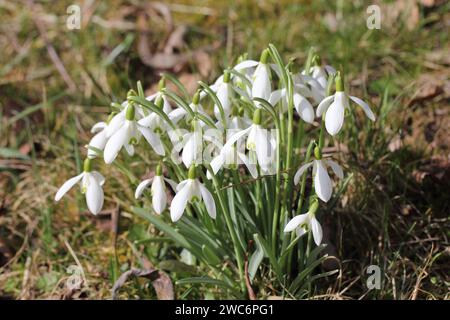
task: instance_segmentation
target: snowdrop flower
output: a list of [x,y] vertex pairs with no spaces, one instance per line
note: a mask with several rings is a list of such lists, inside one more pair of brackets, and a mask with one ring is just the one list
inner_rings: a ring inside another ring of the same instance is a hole
[[[211,90],[215,93],[222,107],[224,112],[224,116],[227,118],[230,116],[232,108],[233,88],[231,81],[231,74],[227,69],[222,76],[220,76],[212,86],[210,86]],[[214,103],[214,113],[216,118],[219,119],[221,118],[221,114],[218,106]],[[203,93],[203,97],[207,95]]]
[[254,113],[253,122],[251,126],[246,129],[240,131],[231,136],[229,140],[225,143],[224,150],[230,147],[240,139],[247,136],[246,144],[246,148],[250,151],[256,153],[256,157],[259,164],[262,170],[268,170],[272,159],[273,148],[271,142],[271,136],[269,132],[261,126],[261,109],[256,109]]
[[166,208],[167,204],[167,198],[165,180],[172,188],[175,192],[177,185],[173,180],[166,178],[162,175],[162,170],[159,164],[156,169],[156,172],[154,177],[150,179],[146,179],[141,182],[136,189],[135,194],[135,198],[138,199],[142,194],[144,190],[147,186],[151,184],[152,204],[154,210],[157,214],[161,214]]
[[106,179],[97,171],[92,171],[91,161],[88,157],[84,163],[84,169],[83,173],[71,178],[64,183],[57,192],[55,196],[55,201],[59,201],[76,183],[81,182],[82,193],[84,193],[86,197],[86,202],[89,210],[92,214],[96,215],[101,209],[103,205],[104,201],[104,195],[102,187]]
[[336,93],[322,100],[316,111],[316,115],[320,118],[324,112],[325,114],[325,126],[328,133],[333,136],[339,133],[343,125],[345,113],[345,111],[349,106],[349,99],[350,99],[361,107],[364,111],[366,115],[370,120],[375,121],[375,116],[366,102],[356,97],[348,95],[344,90],[343,80],[338,72],[336,79]]
[[193,163],[198,164],[202,161],[203,143],[203,132],[200,124],[197,119],[193,119],[191,123],[192,131],[187,133],[183,137],[183,141],[182,139],[180,150],[182,149],[182,153],[181,155],[182,161],[185,165],[188,169]]
[[146,119],[141,119],[140,121],[136,121],[135,116],[135,108],[134,103],[128,103],[125,113],[125,121],[122,122],[119,128],[108,140],[104,149],[104,157],[105,163],[109,164],[114,161],[123,146],[131,156],[134,154],[134,149],[133,144],[137,144],[142,134],[158,155],[165,155],[163,146],[160,137],[149,128],[144,126]]
[[214,219],[216,218],[216,208],[214,199],[212,195],[208,189],[196,178],[196,169],[194,165],[189,168],[188,179],[180,182],[177,188],[177,192],[171,203],[170,213],[172,221],[175,222],[179,220],[182,216],[185,210],[188,203],[191,202],[202,199],[204,203],[207,210],[209,216]]
[[316,213],[318,207],[318,203],[316,199],[310,207],[309,211],[304,214],[298,215],[291,219],[284,228],[284,232],[291,232],[295,230],[298,237],[302,236],[304,234],[310,230],[312,231],[314,241],[318,247],[321,244],[323,236],[322,228],[315,216],[315,211]]
[[343,178],[343,171],[341,167],[334,161],[327,159],[322,159],[319,149],[316,146],[315,151],[316,159],[308,163],[301,166],[296,173],[294,177],[294,182],[296,186],[299,182],[300,178],[305,172],[309,167],[313,166],[313,175],[314,185],[315,191],[317,195],[322,201],[326,202],[330,200],[332,192],[332,183],[327,171],[327,166],[331,167],[332,171],[341,179]]
[[240,63],[233,68],[239,70],[244,70],[256,67],[256,68],[252,76],[251,98],[261,98],[267,100],[269,100],[271,93],[271,83],[270,76],[271,78],[270,66],[268,63],[269,54],[269,50],[267,48],[262,52],[261,57],[259,62],[252,60],[245,60]]
[[[298,90],[294,90],[293,97],[293,101],[294,107],[299,116],[307,123],[313,123],[315,117],[314,110],[311,104],[302,94],[298,92],[300,90],[296,89]],[[281,101],[282,108],[283,112],[287,112],[288,102],[287,88],[277,90],[273,91],[269,99],[269,103],[274,106],[280,101]]]
[[[312,78],[316,80],[318,83],[323,89],[325,93],[325,91],[328,84],[328,80],[330,76],[334,76],[336,73],[336,69],[329,65],[326,65],[322,66],[322,62],[320,56],[316,55],[315,55],[312,60],[312,65],[310,69],[310,71]],[[305,74],[305,71],[302,73]]]
[[167,114],[171,112],[172,108],[168,98],[165,96],[163,91],[166,87],[165,79],[161,78],[158,84],[158,92],[155,93],[145,98],[148,100],[157,103],[158,99],[162,99],[163,103],[162,110]]
[[98,122],[92,127],[91,132],[92,133],[96,133],[92,139],[90,141],[87,147],[88,149],[87,153],[87,157],[91,159],[97,157],[97,152],[93,149],[90,148],[90,147],[103,151],[104,148],[108,139],[106,132],[107,124],[106,122]]
[[[213,173],[217,174],[223,167],[235,169],[237,165],[244,164],[248,169],[253,178],[258,178],[258,173],[256,165],[250,160],[248,156],[244,153],[238,150],[236,145],[228,145],[221,148],[219,155],[214,158],[210,163]],[[207,171],[207,179],[212,179],[211,171]]]
[[[199,90],[194,94],[192,101],[192,102],[189,106],[191,110],[195,113],[199,113],[201,114],[213,122],[209,115],[206,113],[200,103],[201,93]],[[180,120],[184,118],[188,120],[192,120],[189,113],[184,109],[181,107],[179,107],[168,114],[169,117],[175,124],[179,122]],[[203,127],[205,125],[203,122],[199,124]]]

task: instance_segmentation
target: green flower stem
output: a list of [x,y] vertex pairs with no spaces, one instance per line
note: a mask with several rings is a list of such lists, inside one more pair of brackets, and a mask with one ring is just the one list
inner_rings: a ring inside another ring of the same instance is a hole
[[217,178],[214,174],[212,168],[208,164],[207,169],[210,173],[212,177],[214,188],[215,188],[217,197],[218,197],[222,213],[223,212],[227,227],[231,236],[235,252],[237,262],[239,271],[241,288],[244,293],[246,289],[244,274],[244,266],[243,255],[240,244],[234,229],[232,222],[231,217],[225,203]]
[[[301,182],[300,193],[298,200],[297,210],[296,211],[296,215],[297,215],[301,214],[302,206],[303,206],[305,190],[306,186],[306,179],[307,175],[303,174]],[[305,158],[304,164],[308,163],[309,162],[314,148],[315,142],[313,139],[308,146]]]

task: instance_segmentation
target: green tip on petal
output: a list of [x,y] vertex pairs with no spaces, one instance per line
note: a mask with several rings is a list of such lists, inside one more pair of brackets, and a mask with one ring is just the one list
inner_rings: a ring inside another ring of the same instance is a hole
[[126,120],[132,121],[135,120],[135,109],[134,104],[130,103],[127,108],[126,113]]
[[225,83],[229,83],[230,81],[231,75],[229,71],[227,70],[224,71],[223,82]]
[[158,164],[156,168],[156,170],[155,175],[158,176],[162,176],[162,168],[161,164]]
[[158,85],[159,91],[161,91],[166,88],[166,85],[165,78],[163,77],[159,80]]
[[194,164],[190,166],[188,174],[188,179],[196,179],[197,175],[196,174],[196,168]]
[[193,97],[192,103],[195,105],[198,105],[200,100],[200,90],[197,90]]
[[84,160],[83,171],[86,172],[91,172],[92,170],[92,164],[91,159],[87,158]]
[[322,153],[319,147],[317,145],[314,150],[314,155],[317,160],[321,160],[322,158]]
[[261,123],[261,109],[257,109],[254,111],[253,118],[253,123],[257,125],[260,125]]
[[337,72],[335,80],[336,88],[336,92],[343,92],[344,90],[344,85],[342,77],[340,73],[341,72]]
[[260,62],[263,64],[267,64],[268,63],[269,55],[270,53],[268,49],[264,49],[262,53],[260,58]]

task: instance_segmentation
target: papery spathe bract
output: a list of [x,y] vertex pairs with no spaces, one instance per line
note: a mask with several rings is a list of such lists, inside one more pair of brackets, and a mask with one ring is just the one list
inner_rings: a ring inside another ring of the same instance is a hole
[[95,215],[100,212],[104,202],[104,195],[102,187],[105,181],[105,179],[99,172],[91,170],[91,166],[90,159],[85,159],[84,170],[81,174],[71,178],[64,183],[57,192],[55,196],[55,201],[59,201],[74,185],[80,182],[81,187],[82,191],[85,195],[88,208],[91,213]]

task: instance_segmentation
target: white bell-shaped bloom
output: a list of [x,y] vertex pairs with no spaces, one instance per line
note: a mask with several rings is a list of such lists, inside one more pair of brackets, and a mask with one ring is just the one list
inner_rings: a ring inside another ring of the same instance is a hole
[[195,170],[194,166],[191,166],[188,179],[180,182],[177,188],[177,192],[171,203],[170,213],[172,221],[175,222],[179,220],[182,216],[185,210],[188,203],[197,200],[203,200],[209,216],[214,219],[216,218],[216,207],[214,199],[210,191],[195,177],[195,173],[193,174],[191,173],[196,171]]
[[80,182],[82,193],[84,193],[86,198],[87,205],[90,212],[95,215],[101,211],[104,201],[104,195],[102,187],[105,181],[105,179],[99,172],[95,171],[91,171],[90,164],[90,160],[86,158],[83,173],[71,178],[64,183],[57,192],[55,196],[55,201],[59,201],[74,185]]
[[[272,91],[271,78],[271,66],[268,64],[269,52],[267,49],[262,52],[260,61],[259,62],[252,60],[245,60],[240,63],[233,68],[241,72],[246,70],[256,68],[251,77],[252,88],[251,89],[251,99],[258,98],[269,100]],[[259,106],[259,103],[256,103],[256,106]]]
[[[293,101],[294,107],[297,113],[305,122],[309,123],[313,123],[315,117],[314,110],[311,104],[303,95],[296,91],[294,91],[293,96]],[[274,106],[281,100],[282,111],[285,112],[287,111],[288,101],[287,90],[285,88],[273,91],[269,99],[269,103]]]
[[332,171],[341,179],[343,178],[343,171],[339,164],[332,160],[326,159],[321,159],[319,160],[313,160],[313,161],[303,165],[299,168],[294,177],[294,182],[296,186],[299,182],[301,177],[309,167],[313,166],[313,178],[315,191],[317,195],[322,201],[326,202],[330,200],[332,193],[332,182],[328,174],[327,170],[327,166],[331,167]]
[[198,120],[194,119],[191,124],[194,130],[183,135],[181,146],[177,146],[176,149],[182,149],[181,157],[184,164],[188,169],[192,164],[199,164],[202,162],[203,154],[203,131],[200,124]]
[[173,180],[164,177],[157,169],[157,174],[152,178],[143,180],[136,189],[135,194],[135,198],[137,199],[140,197],[147,186],[151,184],[152,204],[154,210],[157,214],[161,214],[165,210],[167,206],[167,195],[165,183],[166,182],[171,186],[174,191],[176,191],[177,185]]
[[122,147],[125,147],[130,156],[134,154],[134,149],[133,144],[138,142],[142,135],[152,147],[157,154],[164,155],[165,153],[160,137],[149,128],[144,126],[146,120],[145,118],[138,121],[135,118],[134,104],[127,105],[125,116],[125,121],[122,122],[120,127],[108,140],[104,149],[104,160],[108,165],[114,161]]
[[87,156],[91,159],[97,157],[97,152],[93,149],[89,148],[90,147],[103,151],[104,148],[108,139],[106,132],[107,124],[108,123],[102,122],[98,122],[92,127],[91,132],[92,133],[96,133],[89,143],[88,146]]
[[[225,118],[227,118],[230,116],[232,108],[232,100],[234,95],[234,91],[233,86],[231,80],[231,76],[229,72],[225,71],[224,75],[220,76],[210,88],[216,95],[223,109]],[[221,114],[218,106],[215,102],[214,107],[214,114],[217,119],[221,119]],[[201,98],[205,97],[206,93],[203,91],[201,94]]]
[[[238,150],[237,149],[236,145],[229,145],[221,148],[219,154],[211,161],[210,165],[214,174],[217,174],[223,167],[230,168],[234,168],[238,165],[244,164],[246,166],[253,178],[258,178],[258,173],[256,165],[253,163],[245,153]],[[209,179],[213,178],[209,170],[207,173],[207,178]]]
[[330,76],[336,74],[336,71],[332,66],[328,65],[323,66],[319,65],[315,65],[311,67],[311,76],[321,85],[323,89],[326,89],[328,82],[329,75]]
[[274,151],[272,147],[271,140],[272,137],[269,130],[265,129],[260,125],[261,121],[261,109],[256,109],[253,123],[251,126],[232,135],[228,140],[224,146],[224,150],[230,147],[237,142],[241,138],[247,137],[246,142],[246,148],[250,151],[256,153],[257,161],[262,169],[263,170],[268,170],[271,164],[273,157],[273,153]]
[[350,99],[362,108],[366,115],[371,121],[375,121],[375,116],[368,104],[359,98],[348,95],[343,89],[343,85],[342,80],[339,75],[336,79],[336,93],[333,95],[327,97],[320,102],[316,111],[316,115],[320,118],[324,112],[325,114],[325,126],[328,133],[333,136],[339,133],[343,125],[345,113],[345,111],[349,106],[349,99]]
[[314,213],[308,211],[307,213],[296,216],[290,220],[284,228],[284,232],[290,232],[295,231],[298,237],[299,237],[306,233],[310,230],[312,231],[314,241],[318,247],[321,244],[323,236],[322,228],[320,224],[316,218]]

